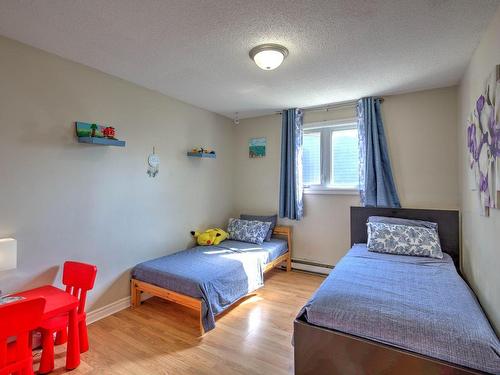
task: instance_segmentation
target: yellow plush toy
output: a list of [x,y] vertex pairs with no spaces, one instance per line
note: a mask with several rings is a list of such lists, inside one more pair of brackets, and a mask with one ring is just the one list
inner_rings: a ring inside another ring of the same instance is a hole
[[203,232],[195,231],[191,231],[191,234],[197,239],[197,244],[202,246],[211,245],[218,245],[223,241],[228,238],[228,233],[223,230],[219,228],[212,228],[214,229],[209,229]]

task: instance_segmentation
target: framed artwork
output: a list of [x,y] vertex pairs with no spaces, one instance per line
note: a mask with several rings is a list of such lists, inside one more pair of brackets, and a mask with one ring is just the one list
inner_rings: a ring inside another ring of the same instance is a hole
[[260,158],[265,157],[266,153],[266,138],[251,138],[249,141],[249,158]]
[[476,102],[467,124],[467,143],[469,154],[469,166],[472,171],[474,182],[474,189],[477,193],[480,205],[481,215],[485,216],[489,216],[490,209],[500,208],[500,65],[498,65],[490,75],[485,84],[483,93],[478,98]]

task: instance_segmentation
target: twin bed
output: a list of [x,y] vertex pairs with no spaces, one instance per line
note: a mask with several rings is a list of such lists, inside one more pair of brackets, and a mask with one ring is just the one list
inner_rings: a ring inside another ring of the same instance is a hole
[[230,240],[223,241],[218,246],[198,246],[139,264],[133,268],[131,284],[131,307],[137,307],[141,300],[141,293],[145,292],[195,310],[199,313],[199,331],[201,335],[215,327],[215,317],[240,299],[260,288],[263,284],[263,274],[277,266],[286,263],[286,270],[291,271],[291,255],[292,232],[290,227],[282,226],[276,226],[273,231],[273,238],[258,245],[252,243]]
[[[458,211],[368,208],[351,207],[351,250],[342,259],[310,300],[303,308],[294,323],[295,374],[445,374],[500,373],[500,344],[474,294],[457,272],[459,261],[459,224]],[[367,250],[367,221],[370,216],[378,216],[430,221],[438,224],[440,241],[444,255],[442,259],[425,257],[377,253]]]

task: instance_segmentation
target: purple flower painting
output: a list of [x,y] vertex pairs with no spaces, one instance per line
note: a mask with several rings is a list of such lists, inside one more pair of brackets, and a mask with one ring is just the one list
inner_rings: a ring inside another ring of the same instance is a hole
[[481,113],[483,108],[484,108],[485,100],[485,98],[482,94],[478,99],[476,103],[476,109],[478,114],[480,114]]
[[478,193],[481,211],[482,215],[489,216],[489,208],[499,208],[500,202],[500,65],[498,65],[487,81],[484,93],[479,96],[475,104],[475,108],[470,117],[467,127],[467,147],[469,152],[470,160],[469,166],[473,170],[476,182],[476,189]]
[[479,187],[479,191],[483,193],[487,192],[488,188],[488,174],[485,175],[480,171]]

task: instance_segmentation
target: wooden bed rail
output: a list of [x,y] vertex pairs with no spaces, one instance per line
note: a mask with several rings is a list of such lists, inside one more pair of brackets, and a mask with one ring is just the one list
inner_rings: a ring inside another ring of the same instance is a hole
[[194,310],[198,312],[199,316],[199,328],[200,336],[204,335],[204,330],[202,322],[202,300],[166,289],[158,286],[135,279],[131,279],[131,307],[135,308],[141,305],[141,294],[144,292],[181,305]]
[[292,227],[290,226],[280,226],[276,225],[273,231],[274,236],[275,235],[282,236],[286,236],[288,249],[287,253],[284,255],[288,255],[286,261],[286,271],[289,272],[291,271],[292,251]]

